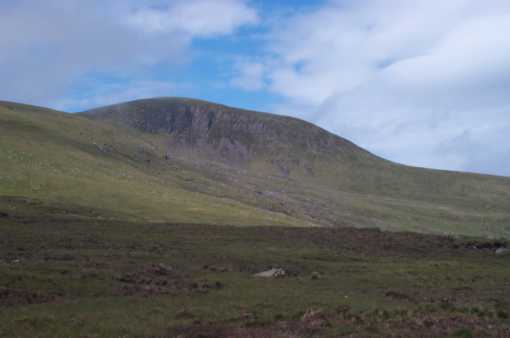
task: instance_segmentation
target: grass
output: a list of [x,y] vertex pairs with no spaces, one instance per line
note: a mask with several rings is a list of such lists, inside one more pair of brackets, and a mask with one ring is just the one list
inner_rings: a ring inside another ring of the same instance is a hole
[[[480,236],[493,238],[510,237],[510,178],[421,169],[397,165],[372,156],[344,140],[339,149],[334,151],[328,148],[307,150],[305,140],[320,142],[321,138],[332,139],[336,137],[298,120],[234,110],[232,114],[239,114],[255,123],[260,120],[269,126],[274,125],[282,139],[270,139],[271,148],[266,148],[251,136],[234,131],[242,139],[251,140],[261,147],[248,164],[238,166],[190,149],[184,155],[165,158],[168,147],[168,136],[161,133],[147,133],[106,121],[97,121],[74,115],[23,105],[4,103],[0,105],[0,196],[23,197],[50,205],[63,205],[102,210],[103,216],[126,220],[243,225],[330,226],[376,227],[392,231],[406,230],[427,233]],[[275,159],[290,166],[289,176],[283,177],[273,163]],[[136,116],[137,103],[127,104],[125,110]],[[305,135],[294,145],[283,138]],[[226,131],[231,129],[225,121],[219,123]],[[310,166],[311,175],[303,166]],[[200,104],[184,100],[185,104]],[[167,107],[155,105],[155,110]],[[161,99],[164,105],[171,101]],[[293,168],[292,163],[301,163]]]
[[[155,169],[148,166],[139,149],[157,149],[156,141],[145,141],[143,137],[137,138],[131,134],[81,118],[50,111],[45,112],[28,110],[17,106],[14,110],[0,107],[0,196],[16,196],[39,200],[51,204],[60,203],[105,210],[108,214],[125,219],[151,219],[181,222],[207,222],[211,224],[294,224],[299,225],[304,223],[288,216],[241,203],[235,200],[205,194],[182,187],[187,181],[195,179],[196,173],[180,167],[172,171],[166,162]],[[165,171],[158,175],[154,171]]]
[[[381,160],[345,142],[338,156],[323,149],[308,150],[306,140],[334,137],[292,118],[277,118],[277,134],[295,138],[308,135],[295,144],[271,140],[269,151],[260,153],[249,162],[239,166],[193,151],[174,158],[165,158],[169,137],[161,133],[150,133],[37,107],[0,102],[0,324],[0,337],[312,337],[412,335],[501,337],[510,335],[509,256],[495,256],[495,248],[507,244],[504,240],[472,239],[463,236],[510,238],[510,184],[508,178],[420,169],[402,166]],[[272,267],[285,268],[287,277],[279,279],[258,279],[252,275]],[[298,164],[285,177],[274,164],[275,158],[285,165],[311,162],[311,169]],[[241,112],[246,118],[272,123],[276,116]],[[427,235],[418,233],[447,234],[452,236]]]
[[[429,332],[446,335],[469,331],[495,336],[509,331],[510,291],[507,279],[510,267],[508,258],[494,255],[494,249],[474,250],[467,244],[472,239],[456,239],[406,233],[386,233],[373,230],[272,227],[241,227],[90,220],[53,216],[25,217],[0,219],[0,335],[7,337],[119,337],[173,337],[178,331],[189,337],[199,336],[200,332],[214,336],[214,330],[266,330],[276,337],[295,330],[298,337],[335,335],[351,331],[362,337],[369,332],[405,334],[412,326],[430,320]],[[252,275],[270,267],[283,267],[289,276],[279,279],[258,279]],[[304,314],[316,309],[328,326],[307,321]],[[152,267],[162,263],[173,270],[164,276],[153,272]],[[161,280],[169,283],[161,288]]]

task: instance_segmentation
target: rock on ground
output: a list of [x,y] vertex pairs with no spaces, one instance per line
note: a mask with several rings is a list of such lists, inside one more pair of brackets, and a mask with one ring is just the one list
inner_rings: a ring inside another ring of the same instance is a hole
[[253,276],[257,277],[270,278],[275,278],[284,277],[286,274],[285,270],[284,270],[280,268],[274,268],[272,269],[258,273]]
[[496,255],[503,255],[510,254],[510,250],[509,248],[501,247],[503,248],[498,248],[495,252]]

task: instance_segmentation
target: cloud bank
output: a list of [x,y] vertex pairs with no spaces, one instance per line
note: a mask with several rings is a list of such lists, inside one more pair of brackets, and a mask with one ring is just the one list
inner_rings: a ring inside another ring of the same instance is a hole
[[[18,0],[0,2],[0,69],[1,75],[0,88],[2,99],[52,105],[58,100],[73,83],[85,77],[110,75],[127,78],[126,83],[135,83],[133,89],[140,86],[147,88],[143,74],[155,66],[164,64],[170,67],[186,62],[190,57],[189,47],[193,39],[218,37],[232,33],[243,26],[257,23],[259,14],[243,0],[187,0],[157,1],[113,0],[109,1],[91,0],[84,1],[76,0]],[[156,88],[155,93],[168,88],[170,84],[162,83],[158,90],[155,81],[149,86]]]
[[275,24],[267,38],[269,50],[255,72],[241,68],[232,82],[245,89],[252,89],[246,83],[265,84],[264,89],[286,98],[278,108],[281,112],[306,118],[352,140],[378,154],[395,161],[420,166],[510,175],[510,145],[506,140],[506,134],[510,129],[510,5],[508,1],[485,2],[466,0],[437,1],[423,0],[412,1],[396,0],[362,0],[358,1],[330,1],[313,12],[298,14]]

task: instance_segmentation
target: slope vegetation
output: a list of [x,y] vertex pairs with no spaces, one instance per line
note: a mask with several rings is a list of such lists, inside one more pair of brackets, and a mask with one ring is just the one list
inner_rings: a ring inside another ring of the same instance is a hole
[[306,122],[293,118],[237,109],[203,101],[175,98],[160,98],[125,103],[96,109],[85,113],[87,117],[158,138],[162,141],[161,158],[182,160],[204,175],[238,188],[242,193],[232,197],[253,205],[263,205],[284,213],[312,222],[325,225],[377,226],[384,229],[497,236],[510,234],[510,178],[415,168],[392,163],[367,152],[348,141]]
[[16,213],[48,210],[71,217],[134,219],[167,222],[250,225],[336,226],[377,227],[382,229],[498,237],[510,237],[510,178],[414,168],[393,163],[380,158],[344,139],[306,122],[293,118],[242,110],[202,101],[176,98],[159,98],[131,102],[100,108],[80,114],[68,114],[41,108],[10,103],[0,103],[0,208]]
[[92,121],[76,115],[62,113],[41,108],[9,103],[0,103],[0,208],[9,213],[31,213],[35,215],[45,212],[51,212],[68,217],[91,217],[196,223],[249,225],[260,224],[305,225],[300,221],[287,216],[244,204],[234,200],[201,193],[189,188],[189,182],[198,181],[201,186],[215,185],[184,166],[179,166],[158,160],[157,152],[158,146],[157,139]]

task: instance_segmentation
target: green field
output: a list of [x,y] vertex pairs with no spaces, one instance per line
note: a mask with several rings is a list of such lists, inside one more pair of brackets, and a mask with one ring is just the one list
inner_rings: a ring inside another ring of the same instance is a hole
[[[272,227],[246,227],[83,220],[67,217],[47,217],[35,215],[0,217],[0,337],[337,337],[368,337],[377,336],[422,337],[502,337],[510,335],[510,256],[495,256],[495,248],[502,243],[402,233],[386,233],[374,230]],[[271,267],[283,268],[288,275],[281,278],[257,278],[252,275]],[[20,205],[20,201],[3,202]]]

